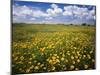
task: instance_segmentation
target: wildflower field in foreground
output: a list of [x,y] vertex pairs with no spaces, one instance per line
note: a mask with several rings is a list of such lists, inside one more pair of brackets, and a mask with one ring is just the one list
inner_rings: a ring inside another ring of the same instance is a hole
[[75,26],[57,25],[44,25],[20,24],[13,24],[12,31],[12,72],[15,73],[34,73],[51,72],[67,71],[80,70],[84,70],[95,69],[95,26]]

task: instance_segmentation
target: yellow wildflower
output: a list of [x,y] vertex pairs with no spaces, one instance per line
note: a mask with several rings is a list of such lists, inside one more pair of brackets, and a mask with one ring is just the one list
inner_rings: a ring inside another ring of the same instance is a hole
[[53,67],[52,70],[55,70],[55,67]]
[[67,58],[65,61],[68,62]]
[[75,58],[77,59],[78,57],[76,54]]
[[29,58],[29,60],[32,60],[32,58]]
[[47,67],[43,67],[44,71],[46,68]]
[[35,68],[34,67],[33,64],[30,68],[31,69]]
[[67,53],[67,55],[70,55],[70,53]]
[[83,55],[84,59],[86,56],[87,55]]
[[52,62],[51,58],[49,61],[50,65]]
[[40,65],[40,61],[39,63],[36,64],[39,65]]
[[74,59],[73,55],[72,57],[71,55],[71,59]]
[[25,57],[21,56],[20,59],[23,60],[24,58]]
[[32,58],[35,58],[36,57],[35,54],[32,54]]
[[75,68],[75,70],[79,70],[79,68]]
[[49,45],[48,48],[52,48],[52,45]]
[[61,60],[64,61],[64,58],[62,56]]
[[74,65],[71,65],[70,68],[71,70],[74,69]]
[[57,62],[60,62],[59,59],[56,59]]
[[57,54],[54,54],[54,56],[57,56]]
[[58,62],[54,61],[53,60],[52,64],[56,64]]
[[59,56],[56,57],[59,58]]
[[88,67],[88,65],[84,65],[84,68],[87,69]]
[[30,69],[27,69],[26,72],[29,73],[30,71]]
[[17,60],[19,58],[17,57],[13,60]]
[[79,63],[80,61],[78,58],[77,62]]
[[88,59],[91,59],[91,56],[89,54],[87,55]]
[[78,48],[74,47],[72,48],[76,49]]
[[93,60],[92,58],[92,62],[95,62],[94,58]]
[[91,50],[90,53],[91,54],[94,52]]
[[52,59],[55,60],[57,58],[54,56],[52,56]]
[[37,61],[38,60],[34,60],[35,64]]
[[22,68],[19,68],[20,71],[22,71]]
[[30,62],[27,63],[32,64],[31,60]]
[[37,70],[40,68],[37,66],[35,66],[34,69]]
[[40,67],[43,67],[44,65],[45,64],[41,64]]
[[39,49],[41,50],[39,51],[44,52],[45,48],[45,47]]
[[73,64],[75,64],[75,61],[72,61]]
[[74,54],[75,54],[75,51],[71,52]]
[[62,56],[65,57],[65,54],[63,52]]

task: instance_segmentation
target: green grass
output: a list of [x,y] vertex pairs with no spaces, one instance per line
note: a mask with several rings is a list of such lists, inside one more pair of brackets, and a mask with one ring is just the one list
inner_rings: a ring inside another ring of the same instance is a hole
[[66,71],[79,70],[84,70],[95,69],[95,26],[80,26],[74,25],[76,26],[64,25],[41,25],[23,24],[13,24],[13,30],[12,53],[12,69],[13,73],[29,73],[46,72]]

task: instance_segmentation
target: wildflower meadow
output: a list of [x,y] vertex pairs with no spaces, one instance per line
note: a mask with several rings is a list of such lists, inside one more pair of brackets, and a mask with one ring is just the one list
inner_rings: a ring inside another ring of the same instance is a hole
[[95,39],[96,41],[95,34],[95,30],[96,32],[95,26],[90,26],[72,25],[59,25],[39,24],[13,24],[12,29],[12,56],[11,54],[12,60],[12,72],[17,74],[24,73],[36,73],[51,72],[68,71],[87,70],[95,69],[95,48]]

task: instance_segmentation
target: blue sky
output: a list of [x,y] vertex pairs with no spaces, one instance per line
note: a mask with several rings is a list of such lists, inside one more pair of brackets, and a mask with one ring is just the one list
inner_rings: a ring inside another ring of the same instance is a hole
[[17,1],[13,1],[13,5],[12,6],[13,10],[12,12],[13,18],[13,22],[16,23],[38,23],[42,24],[40,23],[59,24],[83,24],[81,23],[93,24],[91,25],[95,24],[96,21],[95,6],[83,5],[67,4],[63,4],[49,3],[37,2],[33,2]]

